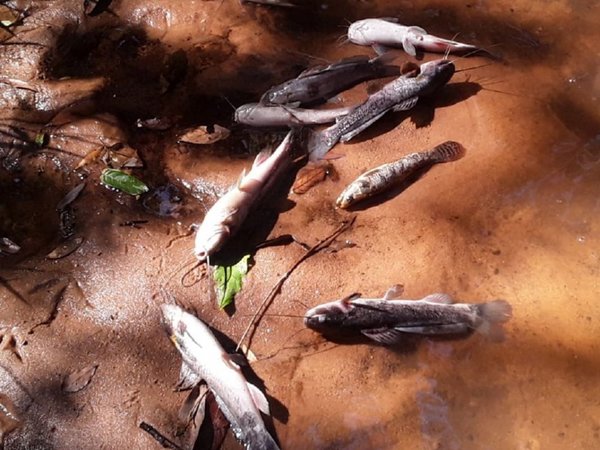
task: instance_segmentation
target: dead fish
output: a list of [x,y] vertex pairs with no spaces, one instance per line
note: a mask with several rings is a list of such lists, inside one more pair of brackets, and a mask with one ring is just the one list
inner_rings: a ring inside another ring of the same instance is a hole
[[360,294],[353,294],[343,299],[323,304],[311,309],[305,314],[304,322],[307,327],[324,333],[339,330],[356,331],[381,344],[390,345],[401,343],[408,333],[431,336],[464,334],[476,330],[498,339],[502,332],[500,325],[512,317],[512,309],[509,303],[503,300],[498,300],[477,304],[454,303],[449,295],[440,293],[432,294],[420,300],[395,300],[399,294],[399,289],[395,286],[390,288],[382,299],[372,299],[360,298]]
[[385,52],[387,47],[402,47],[410,56],[415,56],[418,50],[422,50],[437,53],[462,53],[482,51],[487,52],[473,45],[463,43],[438,37],[427,33],[424,29],[417,26],[406,26],[399,24],[395,18],[372,18],[362,20],[352,23],[348,29],[348,40],[356,44],[373,46],[378,53]]
[[261,98],[261,104],[292,104],[296,105],[312,103],[319,101],[323,101],[364,81],[391,76],[396,76],[400,74],[400,67],[388,65],[390,57],[386,56],[371,59],[367,56],[354,56],[329,65],[311,68],[301,73],[298,77],[276,86],[267,91]]
[[183,365],[190,369],[200,378],[206,381],[209,388],[213,393],[221,410],[230,423],[236,437],[248,450],[275,450],[280,448],[267,430],[262,419],[260,411],[269,414],[269,406],[265,395],[255,386],[247,382],[236,363],[224,350],[208,327],[198,318],[184,311],[177,306],[164,304],[161,308],[171,340],[179,351],[183,359]]
[[291,150],[297,131],[290,131],[275,151],[269,156],[266,152],[262,152],[257,156],[249,173],[243,171],[237,183],[210,208],[196,233],[194,253],[197,259],[201,262],[206,260],[223,246],[227,240],[239,230],[251,209],[256,205],[291,161]]
[[455,66],[450,60],[442,59],[421,64],[419,73],[415,76],[413,72],[401,76],[386,85],[380,90],[372,95],[362,104],[357,107],[350,113],[337,119],[334,125],[320,132],[316,132],[312,134],[309,144],[310,160],[322,159],[329,150],[339,141],[345,142],[351,139],[374,123],[390,111],[398,111],[409,110],[415,106],[420,97],[431,94],[448,82],[454,74]]
[[346,187],[336,200],[336,205],[344,209],[361,200],[371,197],[400,183],[419,170],[437,163],[450,162],[461,158],[464,154],[464,147],[457,142],[447,141],[428,151],[412,153],[396,161],[379,166],[364,173]]
[[351,112],[354,107],[348,107],[320,110],[295,108],[282,105],[268,106],[258,103],[251,103],[240,106],[235,110],[235,122],[258,127],[275,127],[322,124],[333,122],[338,118]]

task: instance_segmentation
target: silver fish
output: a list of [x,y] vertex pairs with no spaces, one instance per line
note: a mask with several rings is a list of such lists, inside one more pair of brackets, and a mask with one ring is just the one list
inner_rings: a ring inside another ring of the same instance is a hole
[[221,410],[230,423],[236,438],[249,450],[277,450],[279,447],[267,430],[262,419],[260,410],[269,415],[269,407],[266,397],[257,387],[247,382],[239,368],[218,342],[208,327],[198,318],[184,311],[178,306],[165,304],[161,307],[167,329],[171,340],[182,356],[184,365],[201,379],[205,380],[209,388],[213,393]]
[[273,87],[265,93],[261,99],[261,103],[268,104],[305,104],[323,101],[364,81],[391,76],[396,76],[400,74],[400,67],[387,65],[387,61],[392,58],[387,56],[370,59],[366,56],[353,56],[327,66],[320,66],[309,69],[301,73],[298,77]]
[[512,310],[510,304],[503,300],[495,300],[490,302],[477,304],[454,303],[448,294],[432,294],[420,300],[395,300],[401,291],[398,286],[391,287],[382,299],[372,299],[360,298],[360,294],[354,294],[343,299],[323,304],[311,309],[305,314],[304,322],[307,327],[325,333],[338,330],[356,331],[373,340],[385,345],[392,345],[400,343],[405,339],[407,334],[431,335],[451,335],[462,334],[476,330],[500,339],[502,330],[498,326],[511,318]]
[[415,56],[418,50],[440,53],[461,53],[481,51],[487,53],[486,51],[472,45],[441,38],[427,33],[424,29],[417,26],[406,26],[399,24],[394,18],[377,19],[371,18],[362,20],[352,23],[348,29],[348,39],[355,44],[373,46],[379,53],[387,47],[402,47],[410,56]]
[[411,74],[403,75],[386,85],[380,90],[370,96],[364,103],[357,107],[350,113],[339,118],[334,125],[320,132],[313,133],[309,143],[310,160],[322,159],[329,150],[339,141],[345,142],[351,139],[374,123],[390,111],[397,111],[408,110],[415,106],[418,100],[422,96],[431,94],[448,82],[454,74],[455,66],[450,60],[442,59],[421,64],[419,73],[415,76]]
[[338,118],[351,112],[355,108],[351,107],[318,110],[314,109],[303,109],[280,105],[272,106],[268,106],[258,103],[251,103],[240,106],[236,109],[234,118],[236,122],[257,127],[276,127],[306,125],[322,124],[333,122]]
[[409,154],[396,161],[379,166],[364,173],[346,187],[335,202],[337,206],[344,209],[359,201],[373,196],[405,180],[417,171],[435,164],[453,161],[461,158],[464,154],[464,147],[457,142],[447,141],[428,151]]
[[196,233],[195,240],[194,254],[199,261],[204,261],[222,248],[226,241],[238,231],[249,213],[278,178],[291,161],[290,152],[295,131],[291,131],[274,152],[270,156],[262,151],[256,158],[251,169],[247,174],[243,171],[237,183],[210,208]]

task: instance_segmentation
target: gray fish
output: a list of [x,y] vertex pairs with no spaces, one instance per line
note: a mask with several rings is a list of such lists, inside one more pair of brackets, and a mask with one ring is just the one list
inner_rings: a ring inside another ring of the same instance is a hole
[[277,127],[307,125],[321,124],[333,122],[338,118],[351,112],[355,107],[347,107],[331,109],[324,109],[320,110],[295,108],[281,105],[268,106],[258,103],[251,103],[240,106],[236,109],[234,118],[236,122],[257,127]]
[[337,206],[344,209],[359,201],[373,196],[392,187],[405,180],[419,170],[435,164],[453,161],[461,158],[464,154],[464,147],[457,142],[447,141],[435,147],[431,150],[407,155],[397,161],[381,165],[364,173],[346,187],[335,202]]
[[354,56],[326,66],[320,66],[309,69],[301,73],[298,77],[273,87],[265,93],[261,99],[261,103],[268,104],[305,104],[323,101],[364,81],[391,76],[396,76],[400,74],[400,67],[388,65],[389,56],[370,59],[366,56]]
[[397,285],[389,289],[383,299],[372,299],[360,298],[360,294],[354,294],[343,299],[323,304],[309,310],[305,315],[304,322],[307,327],[321,332],[342,331],[356,331],[375,341],[385,345],[392,345],[401,343],[407,334],[431,335],[450,335],[463,334],[475,330],[496,338],[501,338],[500,324],[506,322],[512,315],[512,308],[505,300],[496,300],[486,303],[474,304],[454,303],[448,294],[432,294],[420,300],[395,300],[401,291]]
[[249,450],[279,450],[278,445],[266,429],[259,410],[269,415],[269,407],[266,397],[257,387],[247,382],[234,360],[224,350],[208,327],[199,319],[174,305],[162,305],[161,309],[171,340],[179,351],[183,360],[182,373],[193,371],[200,379],[205,380],[209,388],[213,393],[221,410],[230,423],[236,437]]
[[414,107],[420,97],[431,94],[448,82],[454,74],[455,66],[450,60],[442,59],[421,64],[419,73],[415,76],[411,74],[403,75],[386,85],[379,91],[370,96],[364,103],[357,107],[349,114],[338,119],[334,125],[320,132],[313,133],[309,146],[310,158],[314,160],[322,159],[329,150],[339,141],[346,142],[370,126],[390,111],[397,111],[408,110]]

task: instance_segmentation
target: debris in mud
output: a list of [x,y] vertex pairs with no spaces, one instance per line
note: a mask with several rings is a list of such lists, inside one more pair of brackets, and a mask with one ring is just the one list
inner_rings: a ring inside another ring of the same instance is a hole
[[63,242],[46,256],[49,259],[54,260],[63,258],[69,255],[79,248],[82,243],[84,239],[81,237],[77,237],[75,238],[71,238]]
[[193,448],[205,418],[206,404],[207,395],[209,391],[207,384],[202,382],[193,387],[180,409],[178,413],[178,418],[181,423],[176,433],[179,437],[187,432],[186,442],[187,441],[186,448]]
[[149,130],[164,131],[174,126],[173,120],[168,117],[155,117],[147,119],[136,119],[136,126],[139,128],[147,129]]
[[106,11],[109,11],[109,7],[113,0],[84,0],[83,4],[84,6],[84,13],[88,16],[93,17],[97,16]]
[[39,132],[34,138],[34,142],[37,147],[42,148],[48,145],[49,141],[49,136],[48,134],[44,132]]
[[72,203],[80,194],[85,187],[85,181],[76,186],[70,191],[66,194],[64,198],[58,203],[56,208],[58,211],[62,210]]
[[8,350],[11,353],[16,356],[17,359],[22,363],[23,359],[18,347],[16,338],[12,331],[7,331],[9,332],[0,333],[0,351]]
[[117,169],[105,169],[102,173],[100,179],[101,183],[107,186],[107,187],[116,189],[131,195],[137,196],[149,191],[149,188],[140,180],[134,176]]
[[60,234],[63,239],[67,239],[75,234],[75,218],[76,220],[74,209],[68,206],[59,210],[59,228]]
[[161,217],[173,217],[177,216],[182,207],[183,198],[179,190],[176,186],[169,184],[165,185],[159,186],[151,190],[143,199],[142,204],[145,209]]
[[238,262],[231,266],[216,266],[213,273],[213,277],[215,282],[215,288],[218,300],[219,308],[224,309],[232,303],[235,297],[242,289],[244,279],[249,269],[249,263],[250,255],[244,255]]
[[201,126],[195,129],[189,131],[182,135],[177,141],[180,143],[203,145],[211,144],[227,138],[230,134],[230,130],[217,124],[216,124],[211,126]]
[[65,377],[63,381],[62,386],[63,391],[69,393],[73,393],[78,392],[82,390],[87,386],[88,386],[96,372],[98,365],[91,365],[77,371],[73,372]]
[[16,408],[10,398],[4,394],[0,392],[0,448],[3,448],[3,441],[5,437],[20,426],[21,422],[16,412]]
[[334,182],[337,178],[337,173],[330,162],[325,161],[317,163],[310,162],[298,172],[296,179],[292,187],[292,191],[294,194],[301,195],[309,191],[313,187],[326,179],[327,175],[331,177]]
[[125,168],[143,168],[143,163],[140,158],[138,152],[133,148],[119,143],[104,149],[102,156],[102,161],[110,168],[118,169]]
[[139,426],[143,430],[146,432],[160,444],[164,448],[175,450],[183,450],[181,447],[163,435],[157,430],[152,426],[147,423],[142,421]]
[[15,254],[19,252],[21,248],[21,247],[10,239],[6,237],[2,237],[1,239],[0,237],[0,254]]

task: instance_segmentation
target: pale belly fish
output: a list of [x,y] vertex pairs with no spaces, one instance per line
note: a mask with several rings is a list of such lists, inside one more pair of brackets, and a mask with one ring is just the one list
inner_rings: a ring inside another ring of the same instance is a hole
[[480,52],[488,54],[488,52],[476,46],[442,38],[428,34],[424,29],[417,26],[406,26],[399,24],[395,18],[369,18],[352,23],[348,29],[348,40],[356,44],[371,46],[379,53],[385,52],[387,47],[400,47],[411,56],[416,56],[418,50],[439,53],[455,53],[462,54],[471,52],[475,53]]
[[355,107],[347,107],[327,109],[309,109],[297,108],[281,105],[268,106],[258,103],[250,103],[241,106],[236,109],[234,118],[236,122],[247,125],[258,127],[278,127],[322,124],[334,122],[338,118],[351,112]]
[[298,77],[271,88],[261,97],[261,104],[279,104],[298,105],[324,101],[364,81],[381,78],[400,75],[400,68],[387,63],[394,58],[383,56],[371,59],[367,56],[355,56],[347,58],[326,66],[313,67],[301,73]]
[[466,149],[460,144],[453,141],[447,141],[428,151],[412,153],[396,161],[381,165],[364,173],[346,187],[336,200],[336,205],[344,210],[357,202],[374,196],[404,181],[417,171],[438,163],[443,163],[458,160],[464,155]]
[[256,158],[249,172],[243,171],[237,183],[210,208],[196,233],[195,240],[194,253],[199,262],[203,262],[222,248],[229,238],[239,231],[249,213],[258,203],[289,166],[292,161],[291,154],[292,146],[297,137],[301,132],[300,128],[289,132],[282,142],[271,155],[262,151]]
[[206,324],[196,317],[186,312],[178,306],[163,304],[161,308],[169,337],[183,358],[182,374],[192,372],[197,376],[197,380],[204,380],[214,395],[220,409],[228,420],[237,439],[249,450],[279,450],[278,445],[265,427],[260,411],[269,416],[269,406],[265,395],[255,386],[246,381],[239,367],[233,360],[231,355],[227,354]]
[[319,132],[314,132],[309,140],[309,152],[311,160],[323,159],[328,151],[339,141],[347,142],[381,118],[390,111],[404,111],[413,108],[416,104],[420,97],[434,93],[451,79],[455,71],[454,63],[446,59],[440,59],[421,64],[417,75],[414,70],[407,74],[399,77],[387,84],[380,90],[370,96],[365,102],[358,106],[350,113],[337,119],[334,125]]
[[512,315],[512,309],[509,303],[503,300],[494,300],[489,302],[476,304],[454,303],[449,295],[436,293],[419,300],[396,300],[401,291],[397,285],[388,290],[385,296],[380,299],[361,298],[359,294],[354,294],[343,299],[323,304],[310,309],[305,315],[304,322],[307,327],[325,334],[333,332],[348,331],[357,332],[383,345],[394,345],[402,343],[408,335],[424,335],[428,336],[451,335],[460,335],[476,330],[496,340],[500,340],[503,334],[501,324],[509,320]]

